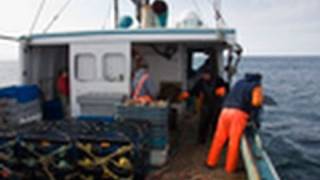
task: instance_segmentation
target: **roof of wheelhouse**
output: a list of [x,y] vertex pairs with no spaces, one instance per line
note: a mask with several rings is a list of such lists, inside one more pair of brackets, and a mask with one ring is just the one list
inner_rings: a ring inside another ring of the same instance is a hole
[[121,29],[109,30],[87,31],[66,32],[62,32],[39,34],[34,34],[30,36],[24,36],[20,37],[20,40],[30,40],[31,43],[39,44],[46,43],[63,43],[83,41],[87,41],[120,40],[126,40],[138,42],[166,42],[189,41],[230,41],[235,42],[236,32],[234,29],[223,29],[207,28],[185,29],[164,29]]

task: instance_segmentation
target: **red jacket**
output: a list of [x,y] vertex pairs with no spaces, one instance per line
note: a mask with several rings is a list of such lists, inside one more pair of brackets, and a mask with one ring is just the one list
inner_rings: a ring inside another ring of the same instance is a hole
[[69,96],[70,92],[69,83],[69,79],[67,75],[63,75],[59,76],[59,77],[57,81],[57,87],[58,93],[65,96]]

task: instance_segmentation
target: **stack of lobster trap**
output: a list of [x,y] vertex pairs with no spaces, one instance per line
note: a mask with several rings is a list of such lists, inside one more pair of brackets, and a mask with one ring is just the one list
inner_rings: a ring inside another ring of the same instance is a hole
[[85,121],[79,117],[79,119],[55,121],[40,121],[42,117],[40,93],[36,86],[23,86],[0,89],[0,179],[77,179],[93,180],[96,179],[142,179],[148,172],[150,166],[161,166],[166,162],[169,145],[168,116],[168,105],[164,102],[155,102],[146,106],[139,106],[123,104],[117,107],[118,118],[114,121],[107,122],[99,121]]
[[39,90],[36,86],[32,85],[27,86],[16,86],[5,88],[0,90],[0,118],[1,122],[15,125],[19,124],[23,124],[35,121],[38,121],[42,119],[42,115],[41,106],[39,98],[40,95]]
[[136,104],[133,102],[128,101],[118,106],[117,110],[117,114],[125,123],[132,122],[139,122],[137,123],[148,122],[150,125],[150,135],[148,140],[149,156],[149,165],[156,167],[161,166],[165,164],[168,158],[169,146],[169,126],[168,122],[169,114],[169,106],[167,102],[163,101],[159,101],[146,105]]
[[16,157],[16,151],[15,151],[17,146],[16,131],[10,130],[1,125],[0,132],[0,175],[1,179],[8,179],[13,177],[14,171],[17,167],[15,166],[18,164],[18,160]]
[[32,179],[60,179],[66,177],[71,176],[74,171],[73,143],[71,138],[66,130],[65,123],[57,122],[56,123],[50,122],[39,122],[41,123],[32,124],[20,129],[17,138],[19,139],[17,151],[17,156],[19,160],[20,172],[23,178]]
[[0,179],[79,179],[133,179],[144,175],[144,170],[146,165],[143,160],[146,159],[143,149],[145,149],[145,145],[142,139],[146,139],[147,135],[146,133],[147,127],[143,127],[139,124],[124,124],[120,122],[109,123],[101,122],[90,122],[74,121],[70,122],[64,121],[58,121],[54,122],[40,122],[22,126],[9,133],[9,127],[0,129]]
[[103,178],[108,179],[133,179],[134,173],[134,167],[133,163],[134,151],[133,153],[134,146],[123,132],[118,131],[115,124],[110,123],[94,122],[81,122],[76,125],[75,134],[75,143],[76,165],[79,169],[79,172],[81,172],[80,177],[83,177],[91,179],[99,179]]

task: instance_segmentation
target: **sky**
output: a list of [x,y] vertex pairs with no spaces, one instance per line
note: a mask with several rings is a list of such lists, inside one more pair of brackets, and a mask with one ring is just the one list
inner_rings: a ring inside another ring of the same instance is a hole
[[[222,0],[222,12],[228,27],[237,29],[237,38],[244,48],[245,55],[320,55],[320,0]],[[73,0],[57,21],[53,25],[49,32],[55,32],[81,30],[95,30],[104,28],[112,28],[112,4],[113,0]],[[3,34],[16,37],[29,34],[31,25],[34,19],[35,15],[42,0],[9,0],[2,2],[0,8],[0,34]],[[190,11],[196,11],[208,27],[214,27],[214,20],[212,4],[212,0],[168,0],[169,6],[169,19],[170,25],[172,28],[184,13]],[[41,33],[59,10],[68,0],[46,0],[46,4],[33,33]],[[0,40],[0,59],[4,59],[9,60],[18,59],[18,43]],[[121,15],[134,15],[134,7],[130,0],[119,0]]]

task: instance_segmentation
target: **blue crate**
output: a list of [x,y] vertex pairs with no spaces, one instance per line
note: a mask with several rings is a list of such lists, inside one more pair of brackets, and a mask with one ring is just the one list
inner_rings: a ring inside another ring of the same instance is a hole
[[22,86],[13,86],[5,88],[0,89],[0,98],[3,98],[16,99],[18,103],[26,103],[34,100],[40,97],[40,92],[39,88],[35,85],[24,85]]

